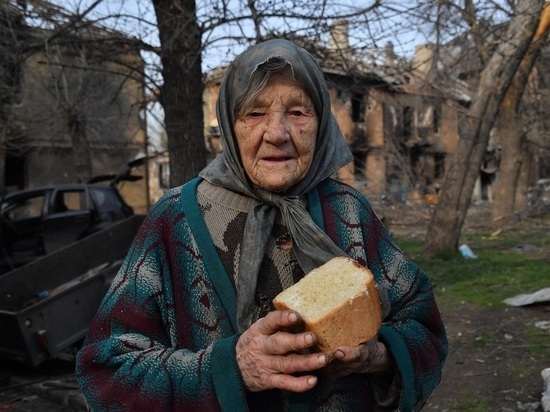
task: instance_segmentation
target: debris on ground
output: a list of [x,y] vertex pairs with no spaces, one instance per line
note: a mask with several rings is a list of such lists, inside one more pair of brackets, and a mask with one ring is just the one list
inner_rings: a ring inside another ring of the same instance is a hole
[[550,302],[550,287],[547,287],[532,293],[525,293],[521,294],[505,299],[503,302],[511,306],[519,307],[533,304],[538,303]]

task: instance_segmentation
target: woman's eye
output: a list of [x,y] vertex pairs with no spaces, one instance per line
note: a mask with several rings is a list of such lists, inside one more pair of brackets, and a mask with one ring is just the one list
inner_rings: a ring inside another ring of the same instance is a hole
[[253,111],[248,113],[248,117],[255,118],[261,117],[265,114],[263,112],[257,111]]
[[303,115],[304,113],[302,111],[296,110],[294,110],[289,112],[291,116],[295,116],[298,117]]

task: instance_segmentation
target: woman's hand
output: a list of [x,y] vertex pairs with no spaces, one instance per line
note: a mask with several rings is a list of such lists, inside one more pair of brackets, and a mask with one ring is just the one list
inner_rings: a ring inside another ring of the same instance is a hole
[[335,359],[322,370],[323,375],[330,379],[334,379],[355,373],[368,374],[381,377],[392,378],[395,371],[395,367],[394,362],[385,345],[376,338],[374,338],[368,342],[357,346],[343,346],[336,349],[333,355]]
[[[303,392],[312,388],[317,382],[317,378],[310,374],[302,374],[316,370],[326,366],[329,357],[324,354],[318,353],[310,353],[306,350],[316,344],[316,336],[312,332],[292,333],[287,330],[301,324],[301,320],[298,314],[292,311],[274,311],[257,321],[246,331],[241,336],[236,345],[237,360],[245,387],[250,391],[260,391],[275,388],[297,392]],[[301,374],[296,376],[292,374]]]

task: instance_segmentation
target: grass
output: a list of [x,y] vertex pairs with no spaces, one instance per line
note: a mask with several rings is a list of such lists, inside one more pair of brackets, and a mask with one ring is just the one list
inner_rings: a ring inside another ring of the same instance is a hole
[[490,399],[477,399],[475,395],[473,395],[468,400],[468,398],[458,404],[453,404],[447,405],[450,411],[458,411],[479,412],[486,412],[491,410],[490,405]]
[[541,329],[536,327],[533,325],[527,325],[526,332],[528,341],[532,346],[531,350],[534,354],[547,357],[550,356],[550,350],[548,338],[548,332],[544,331],[541,331]]
[[[396,237],[397,242],[405,254],[427,272],[432,280],[435,295],[441,310],[446,313],[457,313],[465,307],[461,304],[466,302],[468,309],[483,311],[490,309],[507,308],[504,299],[523,293],[530,293],[550,286],[550,233],[549,226],[547,222],[532,230],[511,230],[489,233],[464,233],[459,244],[467,244],[477,256],[477,259],[466,260],[460,253],[449,252],[438,255],[435,259],[427,260],[422,258],[423,240],[418,238]],[[487,330],[479,330],[473,342],[475,348],[486,350],[490,353],[498,348],[511,349],[510,345],[521,345],[531,358],[545,360],[550,356],[550,348],[548,344],[548,332],[536,327],[532,324],[526,324],[522,330],[514,331],[514,340],[508,343],[499,335]],[[457,393],[457,397],[443,401],[442,410],[456,411],[483,412],[491,410],[503,395],[499,393],[468,393]],[[516,389],[531,393],[532,389],[528,383],[528,378],[540,373],[538,368],[526,369],[525,365],[517,365],[510,361],[506,375],[515,381]],[[531,251],[521,250],[517,245],[532,245]]]
[[476,255],[478,259],[465,259],[458,253],[444,253],[431,260],[424,259],[420,256],[423,248],[423,240],[407,239],[396,239],[403,252],[428,273],[433,282],[437,298],[443,305],[465,302],[483,307],[504,306],[503,299],[522,293],[529,293],[550,286],[550,257],[534,259],[529,254],[516,249],[516,245],[529,245],[536,248],[548,247],[550,243],[550,230],[535,234],[513,232],[501,234],[496,237],[489,234],[475,234],[462,236],[461,243],[467,243]]

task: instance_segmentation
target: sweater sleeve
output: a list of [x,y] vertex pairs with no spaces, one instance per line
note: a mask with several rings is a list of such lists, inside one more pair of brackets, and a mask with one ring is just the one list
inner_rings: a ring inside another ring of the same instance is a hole
[[446,333],[434,296],[430,279],[427,274],[414,263],[405,257],[363,195],[341,183],[334,182],[320,193],[327,233],[336,239],[345,252],[370,269],[378,282],[386,288],[391,307],[379,332],[379,339],[386,344],[397,366],[401,386],[400,391],[399,409],[403,411],[419,411],[440,381],[448,351],[448,345]]
[[235,356],[235,347],[238,336],[234,333],[221,304],[210,283],[192,239],[184,233],[183,215],[174,212],[170,192],[152,211],[143,223],[119,272],[113,281],[99,309],[77,358],[77,377],[90,408],[94,411],[110,410],[182,410],[205,411],[228,410],[235,411],[246,410],[246,399]]

